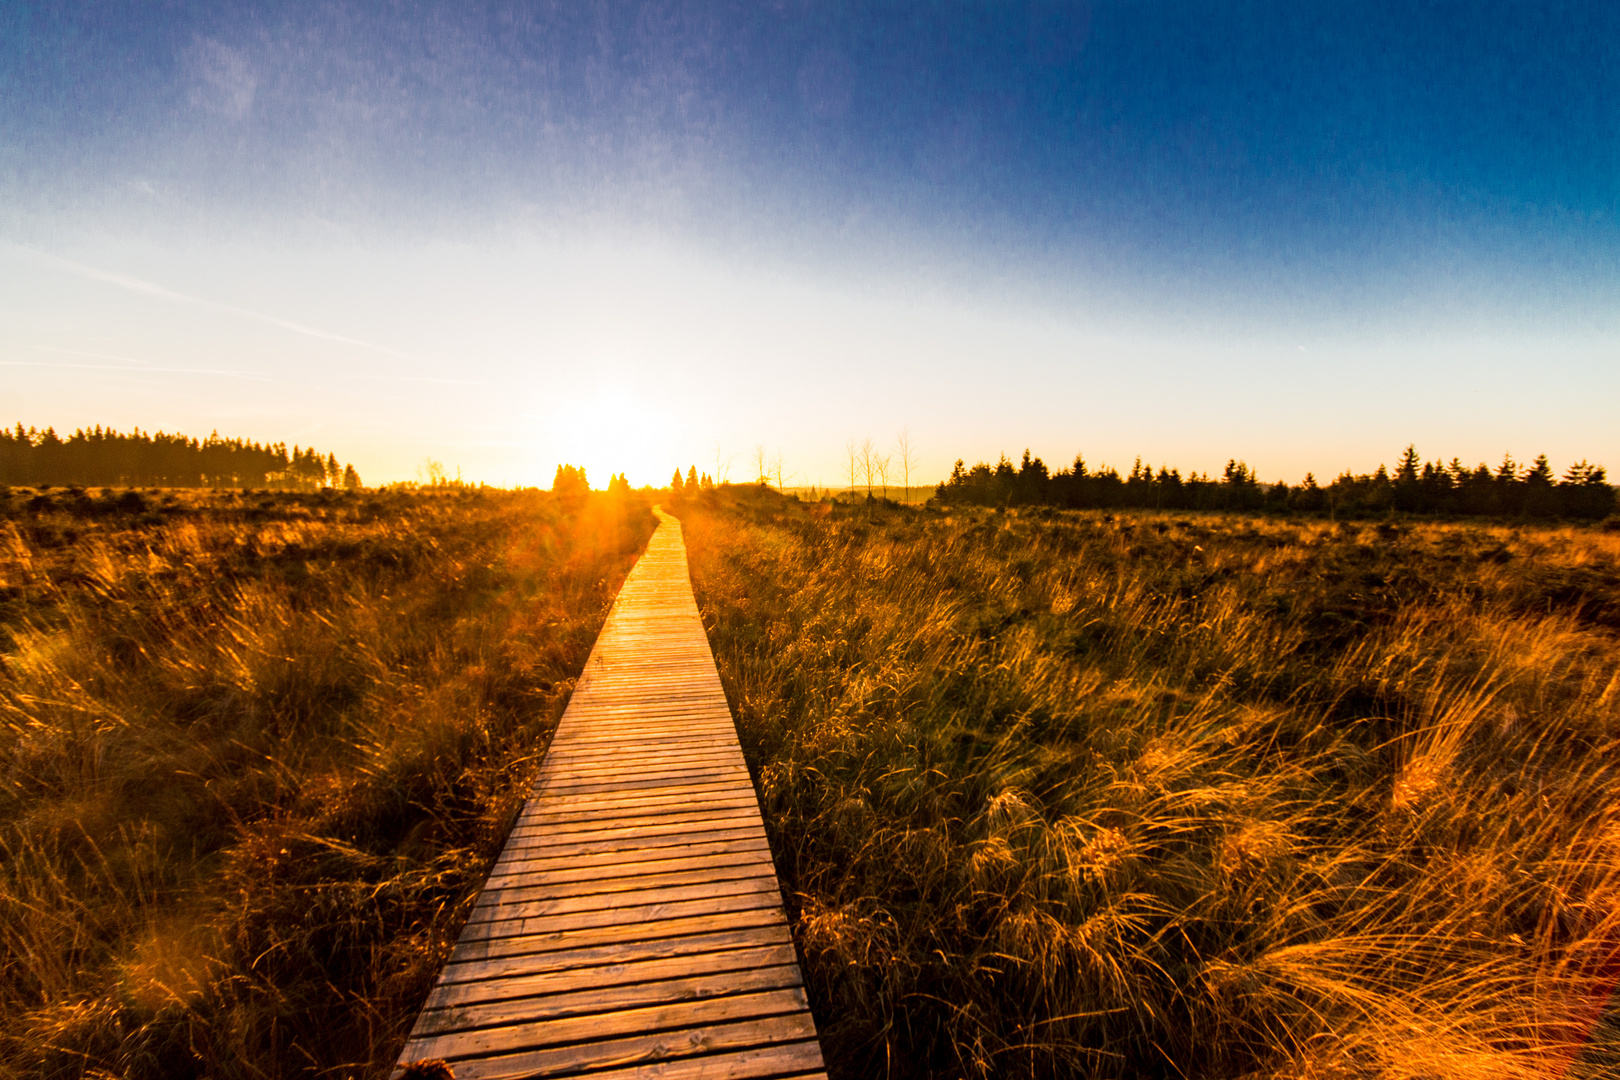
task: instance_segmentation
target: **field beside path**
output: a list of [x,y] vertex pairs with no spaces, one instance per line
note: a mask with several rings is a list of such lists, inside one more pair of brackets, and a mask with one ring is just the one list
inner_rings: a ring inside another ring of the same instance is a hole
[[97,492],[0,490],[0,1077],[385,1076],[503,838],[613,598],[656,523],[641,497],[462,490],[344,494]]
[[759,791],[830,1067],[835,1077],[1529,1077],[1614,1075],[1599,1020],[1620,968],[1620,533],[1590,528],[1396,521],[1361,523],[1139,512],[941,512],[809,506],[757,489],[724,489],[679,503],[699,601]]

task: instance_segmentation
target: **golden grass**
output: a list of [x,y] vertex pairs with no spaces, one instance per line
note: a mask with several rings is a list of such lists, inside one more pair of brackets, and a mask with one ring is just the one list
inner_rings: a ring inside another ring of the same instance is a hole
[[1620,648],[1620,535],[1595,530],[1447,524],[1340,526],[1319,522],[1157,514],[806,513],[789,501],[721,492],[682,509],[701,604],[756,776],[830,1064],[836,1076],[1529,1077],[1613,1074],[1591,1037],[1620,969]]
[[359,496],[192,495],[119,499],[60,493],[0,495],[0,957],[0,1076],[247,1077],[385,1075],[501,841],[620,582],[654,523],[641,501],[597,496],[566,505],[543,493],[458,492]]

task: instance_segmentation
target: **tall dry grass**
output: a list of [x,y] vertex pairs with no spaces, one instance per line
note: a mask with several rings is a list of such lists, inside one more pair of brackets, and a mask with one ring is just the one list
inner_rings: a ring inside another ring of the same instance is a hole
[[0,1043],[0,1076],[245,1077],[385,1075],[500,842],[620,582],[654,523],[640,500],[599,497],[565,505],[545,493],[458,492],[360,496],[0,494]]
[[811,516],[789,501],[722,494],[682,510],[700,601],[756,776],[830,1064],[836,1076],[1359,1077],[1526,1077],[1616,1074],[1595,1026],[1620,972],[1620,535],[1600,531],[1443,524],[1352,526],[1215,516],[862,512]]

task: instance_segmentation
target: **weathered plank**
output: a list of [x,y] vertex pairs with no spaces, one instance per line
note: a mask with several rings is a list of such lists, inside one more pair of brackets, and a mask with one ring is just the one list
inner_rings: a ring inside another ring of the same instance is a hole
[[538,773],[536,783],[399,1060],[445,1059],[459,1078],[587,1075],[604,1080],[822,1076],[823,1065],[753,787],[691,591],[678,521],[660,513],[661,523],[614,605]]
[[468,964],[449,963],[444,968],[438,985],[562,972],[586,972],[600,966],[697,955],[728,949],[791,943],[785,922],[779,918],[760,926],[700,932],[650,939],[629,944],[578,948],[542,953],[519,953],[509,957],[484,958]]
[[503,1000],[659,981],[667,979],[795,964],[796,958],[792,944],[780,943],[591,966],[577,966],[558,971],[465,982],[444,983],[434,989],[423,1010],[446,1009]]
[[650,920],[642,924],[574,929],[568,932],[540,933],[482,940],[460,940],[451,955],[451,962],[469,962],[496,957],[508,957],[522,954],[630,944],[663,936],[674,936],[728,929],[785,924],[785,917],[779,908],[759,908],[738,911]]
[[[494,1055],[479,1061],[455,1063],[458,1080],[506,1080],[510,1078],[575,1076],[594,1066],[620,1066],[611,1072],[589,1072],[593,1078],[658,1077],[680,1076],[685,1080],[712,1080],[716,1077],[820,1077],[821,1052],[807,1012],[789,1017],[721,1024],[506,1055]],[[744,1055],[758,1055],[754,1061],[769,1061],[764,1070],[738,1071],[729,1061]],[[801,1028],[798,1040],[770,1046],[767,1041],[797,1028]]]
[[616,894],[663,886],[741,880],[756,877],[774,878],[774,869],[767,852],[751,863],[714,866],[706,864],[656,872],[574,881],[566,881],[541,884],[515,884],[485,892],[478,904],[479,908],[489,904],[510,902],[511,898],[555,898],[588,895],[608,898]]
[[[502,868],[502,873],[491,878],[544,870],[562,870],[572,867],[658,861],[666,863],[675,859],[689,860],[769,851],[765,839],[756,837],[717,840],[700,844],[689,843],[687,837],[673,836],[653,839],[671,841],[666,846],[649,841],[639,849],[618,844],[582,845],[579,851],[558,856],[518,860]],[[659,846],[667,847],[664,851],[651,850]]]
[[592,986],[565,993],[537,994],[517,999],[424,1010],[417,1031],[435,1035],[574,1017],[594,1017],[599,1025],[612,1023],[603,1017],[623,1010],[728,997],[739,993],[788,989],[802,985],[796,961],[788,964],[748,968],[610,986]]
[[531,876],[524,878],[525,883],[575,882],[602,879],[613,876],[634,876],[651,873],[673,872],[682,867],[704,868],[732,867],[771,859],[768,847],[763,841],[749,840],[699,849],[697,854],[688,854],[677,848],[671,858],[663,859],[648,858],[647,853],[634,850],[609,852],[605,854],[553,860],[535,860]]

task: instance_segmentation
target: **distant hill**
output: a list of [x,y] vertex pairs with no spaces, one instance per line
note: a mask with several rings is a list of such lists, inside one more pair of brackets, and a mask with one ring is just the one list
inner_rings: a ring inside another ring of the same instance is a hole
[[141,432],[138,428],[126,434],[109,428],[80,429],[64,440],[52,429],[24,428],[20,422],[10,431],[0,430],[0,485],[115,487],[155,486],[170,487],[247,487],[313,490],[325,486],[359,489],[362,480],[351,464],[340,465],[335,455],[296,446],[289,452],[284,443],[267,444],[219,437],[217,431],[202,440],[179,434]]

